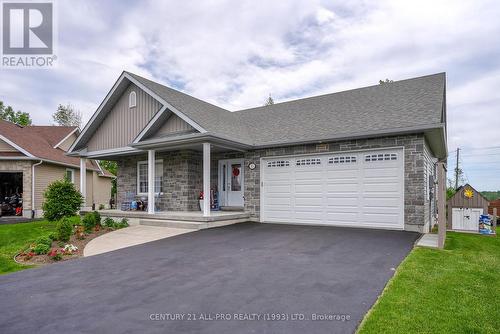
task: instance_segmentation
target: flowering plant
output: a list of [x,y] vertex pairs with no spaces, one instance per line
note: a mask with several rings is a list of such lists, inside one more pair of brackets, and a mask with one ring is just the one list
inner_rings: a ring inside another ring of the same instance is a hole
[[62,255],[60,251],[59,252],[57,248],[54,248],[49,251],[48,256],[52,258],[54,261],[58,261],[62,259]]
[[78,247],[72,244],[66,244],[63,249],[63,253],[66,254],[70,255],[78,250]]

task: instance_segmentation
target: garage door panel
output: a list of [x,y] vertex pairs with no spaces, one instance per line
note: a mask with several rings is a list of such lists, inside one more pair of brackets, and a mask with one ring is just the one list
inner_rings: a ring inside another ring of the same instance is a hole
[[399,208],[400,204],[400,198],[396,196],[391,197],[387,197],[373,196],[374,197],[363,196],[362,198],[364,206],[369,207],[395,207]]
[[[325,224],[342,226],[373,227],[403,229],[403,204],[404,188],[403,190],[404,164],[402,149],[389,150],[352,153],[312,155],[303,157],[292,157],[286,158],[290,163],[283,172],[276,172],[279,168],[267,168],[265,163],[263,169],[265,185],[262,189],[264,202],[262,206],[264,221],[273,221],[297,223]],[[375,160],[382,156],[383,161],[369,160],[376,156]],[[311,165],[303,165],[304,161],[310,161]],[[273,169],[273,173],[267,173],[269,169]],[[365,161],[366,156],[371,157]]]
[[295,188],[294,186],[295,192],[296,194],[309,193],[321,193],[322,191],[322,185],[321,183],[313,184],[309,184],[305,183],[303,184],[295,184]]
[[358,183],[326,183],[324,186],[325,190],[329,193],[342,193],[349,192],[356,193],[359,191],[359,187]]
[[379,213],[381,214],[371,213],[363,213],[361,216],[362,221],[366,221],[368,223],[376,223],[389,224],[393,225],[398,223],[398,221],[399,215],[397,214]]
[[342,197],[338,195],[334,196],[327,196],[326,199],[326,205],[329,206],[356,206],[356,208],[359,204],[359,199],[358,197],[350,196]]
[[295,197],[295,207],[308,206],[322,207],[322,197],[312,196],[310,197]]
[[371,167],[372,168],[366,168],[363,173],[365,178],[375,178],[375,179],[387,177],[395,177],[397,178],[399,172],[399,168],[395,167],[385,166],[385,168],[383,167],[379,168],[375,168]]
[[313,179],[321,180],[323,175],[322,170],[315,168],[314,170],[310,169],[306,170],[296,170],[294,176],[296,181],[297,180],[315,180]]
[[281,197],[283,198],[277,197],[268,197],[266,201],[266,205],[269,206],[291,206],[291,198],[289,197]]
[[382,193],[389,192],[392,194],[397,194],[399,189],[400,185],[399,183],[366,183],[363,185],[364,191],[364,193],[369,194],[373,192],[378,192]]
[[326,179],[349,179],[347,178],[353,179],[357,179],[358,177],[358,173],[357,169],[326,169],[325,173]]

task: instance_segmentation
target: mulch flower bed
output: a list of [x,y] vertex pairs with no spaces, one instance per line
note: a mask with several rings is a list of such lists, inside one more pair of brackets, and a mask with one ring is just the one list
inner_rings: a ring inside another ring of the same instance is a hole
[[[53,241],[50,250],[51,248],[52,253],[37,255],[32,252],[30,253],[26,252],[22,252],[15,257],[15,261],[21,264],[32,265],[44,265],[56,262],[65,261],[81,257],[83,256],[83,251],[87,243],[88,243],[93,239],[109,232],[114,231],[114,229],[104,227],[97,231],[92,231],[94,232],[84,234],[84,239],[77,238],[75,234],[71,235],[70,240],[66,242],[57,241]],[[77,251],[64,251],[65,245],[73,245],[77,247]],[[58,260],[54,260],[53,257],[56,253],[60,255]]]

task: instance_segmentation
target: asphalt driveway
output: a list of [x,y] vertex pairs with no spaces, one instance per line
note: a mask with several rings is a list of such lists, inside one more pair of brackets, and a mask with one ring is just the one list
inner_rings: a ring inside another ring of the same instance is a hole
[[268,224],[246,223],[189,233],[108,253],[10,274],[0,277],[0,333],[161,333],[352,333],[380,293],[398,265],[411,249],[419,234],[406,232],[325,227],[310,227]]

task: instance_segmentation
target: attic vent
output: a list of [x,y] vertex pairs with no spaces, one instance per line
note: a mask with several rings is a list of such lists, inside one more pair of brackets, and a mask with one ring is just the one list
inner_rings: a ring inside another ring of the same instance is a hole
[[275,161],[271,161],[267,162],[267,167],[271,168],[280,167],[289,167],[290,165],[290,161],[288,160],[273,160]]
[[136,93],[135,91],[131,91],[129,95],[129,108],[137,107],[136,106]]
[[301,166],[316,165],[320,165],[321,163],[321,159],[319,158],[309,158],[305,159],[300,159],[296,161],[296,166]]
[[365,161],[368,162],[384,161],[397,160],[397,154],[395,153],[384,153],[386,154],[381,154],[365,155]]
[[357,160],[356,156],[338,156],[334,157],[330,157],[328,163],[330,164],[334,164],[351,163],[356,163],[357,161]]

